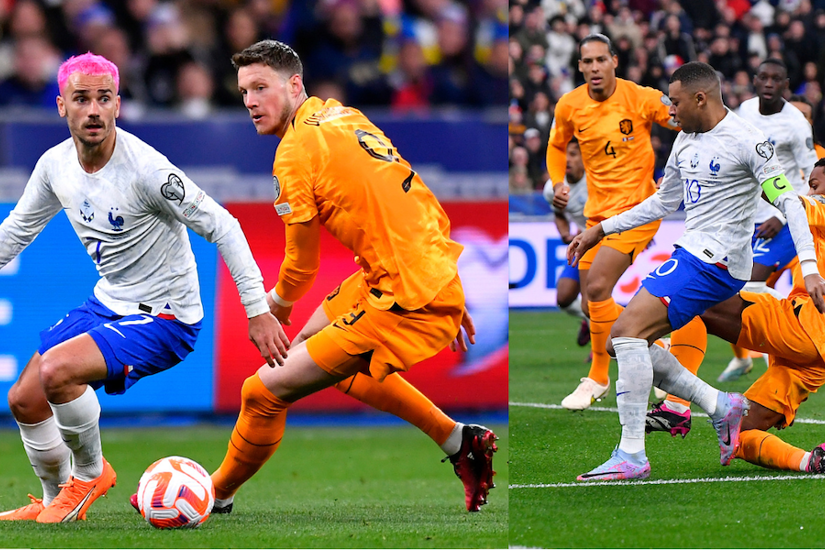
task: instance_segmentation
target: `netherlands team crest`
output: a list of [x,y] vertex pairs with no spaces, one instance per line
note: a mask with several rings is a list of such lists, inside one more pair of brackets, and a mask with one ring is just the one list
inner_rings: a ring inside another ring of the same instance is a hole
[[280,198],[281,190],[281,186],[278,177],[275,175],[273,175],[273,181],[275,197],[275,201],[276,201]]
[[621,133],[625,135],[629,135],[633,130],[633,125],[631,119],[624,119],[619,122],[619,128]]

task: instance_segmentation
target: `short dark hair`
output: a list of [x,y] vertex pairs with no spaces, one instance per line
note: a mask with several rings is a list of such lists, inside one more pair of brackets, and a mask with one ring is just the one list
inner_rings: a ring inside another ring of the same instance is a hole
[[814,165],[814,168],[819,167],[825,167],[825,156],[824,158],[818,159]]
[[236,71],[241,67],[259,63],[270,67],[276,71],[291,75],[297,74],[303,78],[303,68],[301,60],[295,51],[285,43],[275,40],[268,39],[260,41],[233,55],[231,60]]
[[766,64],[771,64],[779,67],[783,70],[787,79],[788,70],[786,65],[783,60],[778,58],[772,57],[773,58],[768,58],[761,62],[759,66],[760,67]]
[[611,40],[606,35],[599,33],[592,33],[587,36],[580,41],[578,48],[579,56],[581,56],[581,50],[582,46],[590,42],[600,42],[606,45],[611,55],[616,55],[616,52],[614,48]]
[[720,81],[717,73],[709,64],[695,61],[686,63],[675,70],[670,79],[670,83],[681,82],[684,87],[692,87],[696,85],[705,86],[720,86]]
[[807,105],[813,109],[813,104],[808,98],[803,95],[798,94],[794,94],[790,96],[788,102],[798,102],[803,103]]

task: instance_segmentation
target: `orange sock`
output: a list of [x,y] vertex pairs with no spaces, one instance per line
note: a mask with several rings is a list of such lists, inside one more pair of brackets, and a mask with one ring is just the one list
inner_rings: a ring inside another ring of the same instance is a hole
[[801,462],[805,454],[804,450],[793,446],[783,441],[775,435],[756,429],[740,432],[741,445],[735,456],[754,464],[773,469],[796,471],[800,471]]
[[227,453],[220,467],[212,476],[217,498],[224,499],[233,495],[241,485],[255,474],[278,448],[284,433],[287,409],[291,404],[280,399],[269,391],[256,373],[245,380],[242,389],[242,402],[240,414],[230,439]]
[[[707,347],[707,329],[702,320],[697,316],[684,326],[671,334],[671,346],[670,351],[684,367],[692,373],[696,375],[704,358]],[[667,401],[681,404],[690,408],[690,402],[670,394],[666,397]]]
[[425,396],[397,373],[389,375],[381,383],[369,376],[359,373],[336,384],[336,388],[346,394],[378,410],[392,414],[414,425],[440,445],[444,444],[456,425],[455,421],[446,415]]
[[748,351],[744,348],[738,346],[734,344],[730,344],[733,351],[734,355],[737,359],[743,359],[749,356]]
[[589,302],[591,341],[592,361],[588,377],[598,383],[604,385],[608,383],[609,378],[608,374],[609,370],[610,358],[606,350],[606,344],[609,337],[611,328],[620,313],[624,308],[616,304],[612,297],[604,301],[598,302]]

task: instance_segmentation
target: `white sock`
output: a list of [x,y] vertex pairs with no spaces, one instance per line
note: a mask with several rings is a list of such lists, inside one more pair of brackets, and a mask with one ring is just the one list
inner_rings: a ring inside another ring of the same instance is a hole
[[64,443],[59,432],[53,416],[41,422],[33,424],[18,423],[24,448],[36,475],[40,478],[43,489],[43,504],[47,505],[56,497],[60,490],[58,485],[66,482],[71,474],[70,450]]
[[812,452],[806,452],[803,456],[803,457],[800,463],[799,469],[802,473],[807,471],[807,466],[810,459],[811,453]]
[[667,407],[669,409],[679,414],[683,414],[690,409],[689,407],[680,403],[675,402],[665,399],[664,403]]
[[650,347],[649,354],[653,363],[654,385],[669,393],[698,405],[710,415],[714,414],[716,410],[717,397],[720,392],[683,367],[673,355],[658,346],[654,345]]
[[464,423],[457,422],[455,426],[445,442],[440,447],[449,457],[459,452],[461,448]]
[[93,389],[88,385],[86,391],[79,397],[72,401],[62,404],[48,403],[53,411],[55,420],[62,437],[72,452],[73,460],[73,466],[72,475],[81,481],[90,481],[100,476],[103,471],[103,459],[99,427],[100,405]]
[[575,300],[569,305],[564,307],[559,308],[571,316],[577,317],[581,319],[588,319],[583,312],[581,305],[582,303],[581,296],[577,296]]
[[617,337],[612,339],[613,346],[618,364],[618,379],[616,383],[616,394],[622,433],[619,448],[623,452],[633,454],[644,451],[645,423],[649,396],[653,383],[653,370],[647,341],[639,338]]
[[778,300],[784,299],[785,297],[775,289],[767,286],[766,282],[759,282],[751,281],[746,283],[742,290],[755,293],[765,293],[769,294]]
[[214,507],[225,507],[233,503],[234,499],[234,495],[231,496],[225,499],[220,499],[216,498],[214,503]]

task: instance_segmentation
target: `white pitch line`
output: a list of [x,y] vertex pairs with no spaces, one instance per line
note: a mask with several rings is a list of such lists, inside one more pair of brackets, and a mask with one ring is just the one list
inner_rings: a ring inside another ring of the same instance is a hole
[[800,472],[798,475],[760,476],[714,478],[674,479],[667,479],[644,481],[610,481],[567,483],[545,484],[510,484],[508,489],[530,489],[553,488],[586,488],[600,486],[620,486],[653,485],[687,484],[702,483],[735,482],[766,481],[800,480],[825,479],[825,475],[821,474],[811,475],[807,475]]
[[[556,410],[566,410],[560,405],[555,404],[533,403],[509,402],[509,406],[514,407],[538,408]],[[825,420],[801,418],[796,417],[794,421],[796,423],[804,424],[825,425]],[[609,412],[618,413],[618,409],[614,407],[589,407],[587,411],[604,412]],[[707,418],[707,414],[703,413],[692,413],[692,417]]]

